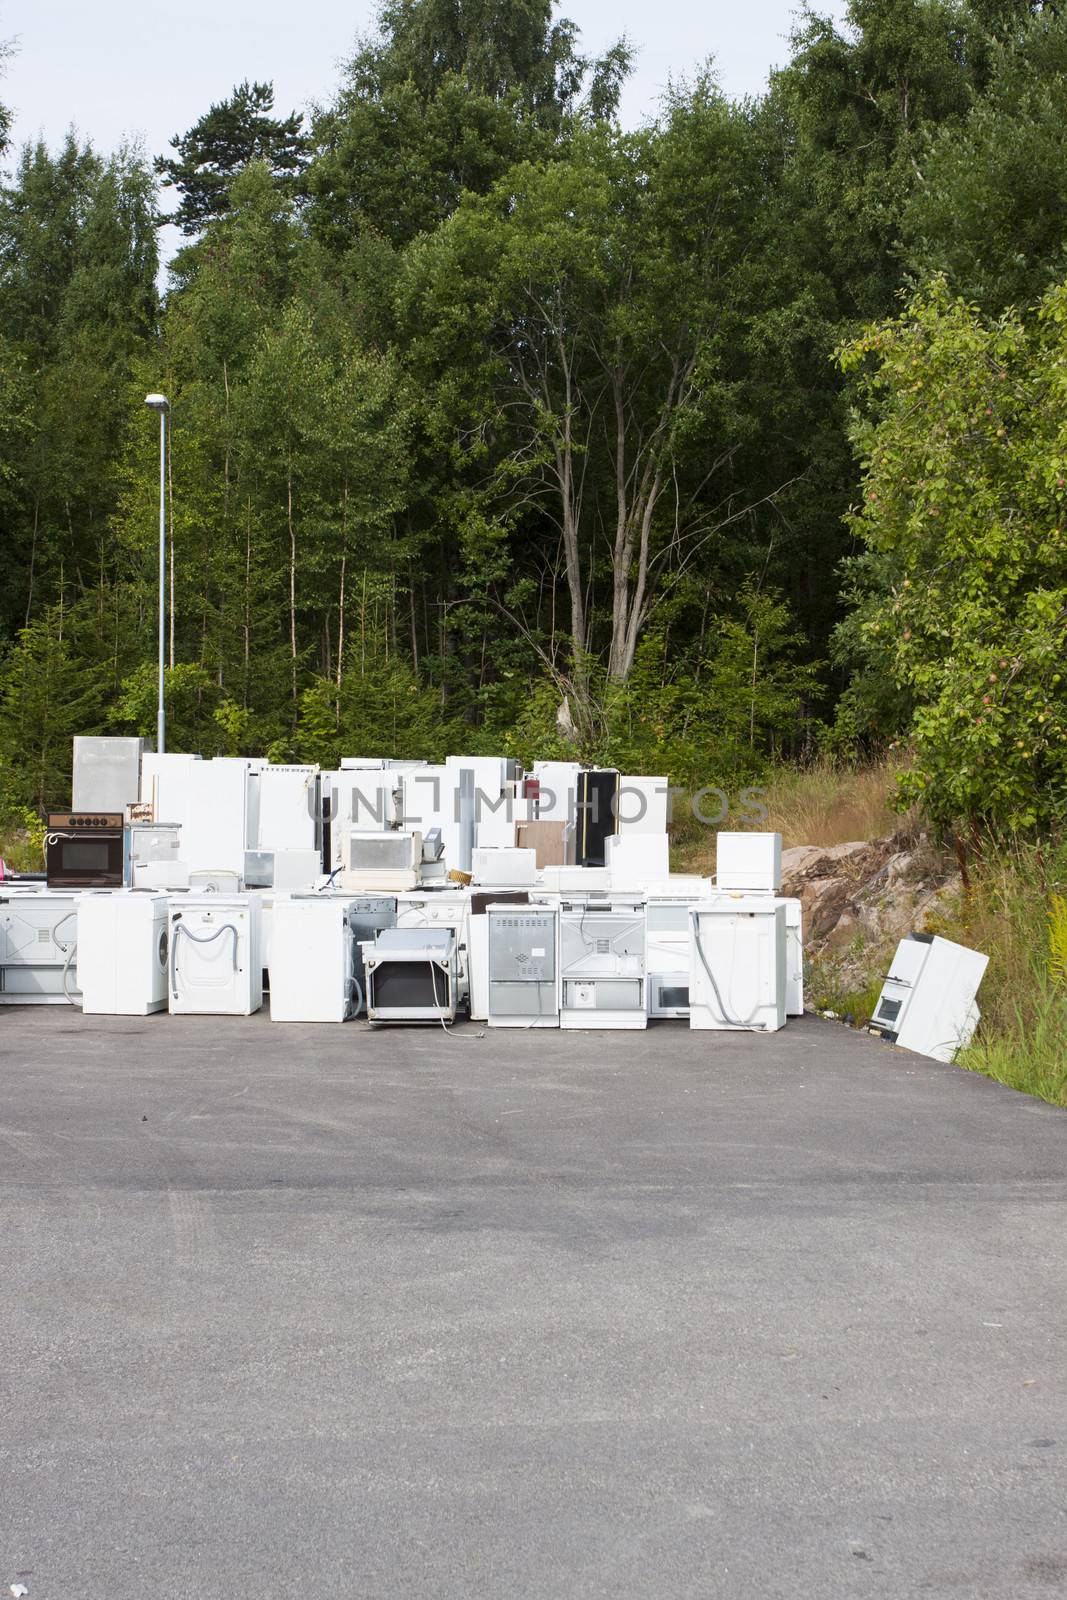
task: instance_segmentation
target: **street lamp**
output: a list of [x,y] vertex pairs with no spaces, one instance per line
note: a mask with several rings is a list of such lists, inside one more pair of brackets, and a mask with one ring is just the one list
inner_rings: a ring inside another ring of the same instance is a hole
[[165,561],[166,539],[166,470],[167,420],[169,404],[165,396],[159,393],[151,393],[146,396],[145,403],[151,409],[159,413],[160,423],[160,492],[159,515],[159,621],[158,666],[157,745],[158,753],[163,753],[165,749],[164,669],[165,665]]

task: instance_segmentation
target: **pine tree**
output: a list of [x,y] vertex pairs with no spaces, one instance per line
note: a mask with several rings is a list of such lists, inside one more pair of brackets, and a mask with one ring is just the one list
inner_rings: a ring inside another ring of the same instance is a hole
[[188,236],[199,234],[209,222],[222,216],[229,208],[233,179],[252,162],[265,162],[282,187],[291,193],[297,192],[308,157],[308,141],[302,131],[302,114],[294,111],[282,119],[272,116],[274,101],[273,84],[246,81],[235,87],[229,99],[216,103],[183,135],[176,135],[170,142],[177,155],[157,158],[155,168],[166,186],[177,188],[182,200],[171,220]]

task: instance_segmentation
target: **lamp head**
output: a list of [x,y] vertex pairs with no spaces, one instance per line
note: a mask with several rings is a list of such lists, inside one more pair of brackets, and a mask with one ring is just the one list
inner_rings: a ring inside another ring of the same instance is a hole
[[162,412],[169,409],[169,403],[167,399],[163,394],[157,393],[150,393],[145,398],[145,405],[158,412]]

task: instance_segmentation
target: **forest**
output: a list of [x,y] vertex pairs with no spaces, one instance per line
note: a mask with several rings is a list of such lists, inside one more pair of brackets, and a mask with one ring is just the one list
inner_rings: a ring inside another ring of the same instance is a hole
[[[1067,740],[1067,18],[1028,0],[852,0],[843,24],[807,11],[761,97],[739,103],[717,88],[711,25],[706,67],[671,86],[654,121],[627,131],[617,117],[631,43],[589,59],[575,27],[545,0],[386,0],[325,103],[309,116],[276,105],[270,82],[233,85],[163,152],[97,150],[75,136],[13,149],[0,107],[0,803],[7,814],[65,802],[73,732],[154,732],[159,446],[148,390],[169,396],[166,688],[170,748],[331,761],[343,751],[438,756],[446,750],[578,755],[691,783],[727,783],[777,762],[907,751],[899,798],[946,832],[1050,830],[1063,818]],[[164,218],[181,227],[183,246],[161,275],[158,236]]]

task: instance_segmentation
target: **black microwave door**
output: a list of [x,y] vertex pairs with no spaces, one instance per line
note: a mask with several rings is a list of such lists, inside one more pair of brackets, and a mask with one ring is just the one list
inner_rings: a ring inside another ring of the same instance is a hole
[[82,886],[121,886],[123,879],[123,848],[121,838],[93,836],[59,836],[49,842],[47,860],[48,881],[59,885]]

